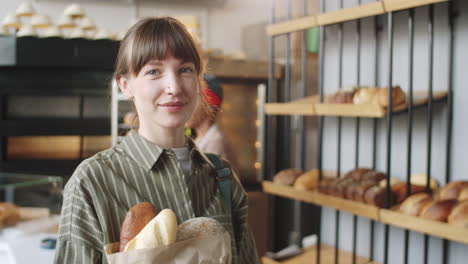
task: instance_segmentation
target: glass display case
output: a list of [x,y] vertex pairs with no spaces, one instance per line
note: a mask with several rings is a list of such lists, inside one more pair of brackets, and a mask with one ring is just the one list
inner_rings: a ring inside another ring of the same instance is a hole
[[0,172],[0,201],[10,202],[22,207],[36,207],[49,208],[52,214],[59,214],[61,209],[63,186],[63,177],[57,176],[12,173]]

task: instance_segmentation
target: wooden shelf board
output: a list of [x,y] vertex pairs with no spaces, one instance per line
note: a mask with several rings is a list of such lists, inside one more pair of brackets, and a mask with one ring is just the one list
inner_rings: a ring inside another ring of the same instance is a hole
[[[311,264],[316,263],[316,254],[317,250],[315,246],[314,247],[306,249],[303,254],[280,262],[271,259],[266,257],[262,257],[262,263],[265,264]],[[335,251],[334,247],[328,245],[322,244],[320,248],[321,263],[334,263],[335,255]],[[339,253],[339,263],[348,264],[353,263],[352,254],[351,252],[340,250]],[[368,259],[357,255],[356,263],[361,264],[368,264],[370,263]],[[371,263],[379,264],[375,262]]]
[[449,1],[447,0],[384,0],[383,2],[384,8],[386,12],[391,12],[406,9],[412,8],[425,5]]
[[379,15],[385,13],[383,5],[381,1],[377,2],[361,5],[354,7],[342,9],[335,11],[321,14],[317,16],[317,21],[319,25],[326,25],[338,23],[371,16]]
[[335,11],[320,14],[316,16],[312,16],[304,17],[285,22],[275,23],[277,24],[268,25],[266,28],[267,35],[278,35],[288,33],[318,26],[328,25],[353,20],[383,14],[387,12],[391,12],[406,9],[443,2],[447,2],[449,0],[384,0],[376,2],[362,5],[354,7],[342,9]]
[[302,30],[315,27],[318,26],[316,17],[314,16],[305,16],[307,17],[303,17],[295,19],[285,22],[277,23],[272,25],[268,25],[266,29],[267,35],[273,36]]
[[[331,104],[325,103],[319,104],[317,95],[286,103],[271,103],[265,104],[265,113],[271,115],[306,115],[329,116],[360,117],[367,117],[380,118],[385,117],[387,112],[385,107],[373,104],[363,104],[359,105],[353,104]],[[413,107],[415,108],[425,106],[428,102],[427,92],[423,91],[413,93]],[[449,94],[445,91],[437,91],[433,93],[433,102],[441,101],[446,99]],[[409,106],[405,103],[394,107],[392,112],[397,113],[405,112]]]
[[264,109],[266,114],[273,115],[316,115],[314,106],[318,101],[319,96],[315,95],[316,96],[311,96],[307,97],[287,103],[266,103]]
[[276,184],[270,181],[264,181],[262,182],[263,192],[283,197],[302,201],[310,203],[316,204],[316,197],[315,199],[316,192],[310,191],[308,191],[298,190],[290,186],[280,185],[281,184]]
[[403,228],[423,233],[430,235],[439,237],[463,243],[468,244],[468,229],[455,226],[449,224],[407,215],[401,213],[396,211],[385,209],[380,209],[380,221],[384,223]]
[[315,196],[316,204],[337,209],[338,210],[349,212],[349,213],[360,216],[375,220],[379,220],[379,208],[374,206],[359,202],[349,200],[329,195],[326,195],[315,191]]
[[316,191],[304,191],[295,189],[294,187],[281,185],[268,181],[263,181],[262,185],[263,187],[263,192],[283,197],[302,201],[322,206],[333,208],[371,219],[375,220],[379,220],[379,208],[371,205],[366,204],[348,200],[336,197],[322,194]]

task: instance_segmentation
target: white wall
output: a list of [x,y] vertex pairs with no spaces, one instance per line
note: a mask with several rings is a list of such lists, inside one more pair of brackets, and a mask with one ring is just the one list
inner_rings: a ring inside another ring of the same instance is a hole
[[[457,22],[454,69],[454,113],[452,159],[450,163],[452,170],[452,180],[468,178],[465,158],[468,140],[465,136],[468,132],[465,115],[468,111],[466,101],[468,97],[466,86],[466,68],[464,64],[468,59],[466,49],[468,41],[468,1],[459,1],[461,16]],[[447,4],[437,4],[435,10],[435,29],[433,86],[435,90],[446,90],[448,85],[448,43]],[[416,18],[414,62],[414,90],[426,90],[429,82],[428,53],[428,35],[427,31],[428,7],[424,7],[416,9]],[[393,85],[400,84],[404,90],[408,90],[408,11],[394,14],[395,31],[394,40]],[[434,108],[431,167],[433,176],[443,184],[445,179],[447,110],[446,104],[437,104]],[[406,178],[407,114],[394,116],[393,123],[391,175],[402,179]],[[426,172],[427,160],[427,126],[425,110],[417,110],[414,115],[412,173]],[[324,89],[326,93],[333,93],[338,87],[338,26],[329,26],[326,31],[327,39],[326,44]],[[375,42],[373,32],[374,26],[373,19],[363,19],[363,31],[361,85],[373,85],[375,81],[374,66]],[[356,85],[356,48],[355,21],[344,24],[343,86],[347,87]],[[341,172],[354,168],[355,154],[355,119],[343,118]],[[324,168],[336,170],[337,130],[337,118],[326,118],[324,145]],[[372,123],[370,119],[365,119],[361,121],[360,154],[360,166],[371,167],[372,147]],[[379,76],[377,83],[382,86],[388,85],[388,64],[386,15],[383,20],[384,29],[381,33]],[[403,263],[403,230],[391,227],[390,235],[389,263]],[[352,250],[352,216],[342,212],[340,223],[340,247],[348,250]],[[386,143],[386,123],[384,119],[380,121],[378,136],[377,169],[385,172],[387,152]],[[423,263],[423,236],[419,233],[412,232],[410,240],[409,263]],[[334,244],[335,210],[325,209],[322,220],[323,225],[322,234],[326,243]],[[359,217],[358,250],[360,255],[369,256],[369,221]],[[466,255],[467,245],[450,242],[450,263],[466,263]],[[429,263],[442,263],[442,240],[430,237]],[[375,246],[377,261],[383,261],[383,225],[377,224]],[[326,11],[338,10],[339,0],[327,0]],[[345,0],[345,7],[357,5],[358,0]],[[374,1],[368,0],[363,3]]]
[[[78,1],[85,9],[88,15],[95,20],[98,26],[105,27],[115,32],[125,29],[128,24],[136,15],[140,17],[155,15],[198,15],[201,19],[201,25],[203,44],[204,48],[219,48],[223,49],[225,53],[232,53],[241,50],[242,45],[241,32],[242,27],[246,25],[259,23],[267,21],[269,16],[268,8],[271,6],[271,0],[226,0],[224,5],[220,7],[199,6],[195,5],[159,3],[144,1],[135,10],[135,6],[124,1],[91,1]],[[47,14],[56,22],[65,7],[75,1],[39,0],[32,2],[39,13]],[[0,18],[3,18],[7,13],[14,12],[16,8],[23,0],[0,0]]]

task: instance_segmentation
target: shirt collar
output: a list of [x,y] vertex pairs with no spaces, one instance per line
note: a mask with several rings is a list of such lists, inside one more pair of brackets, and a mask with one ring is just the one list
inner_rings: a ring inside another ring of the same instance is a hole
[[[128,153],[131,157],[148,171],[153,167],[156,162],[163,153],[168,151],[168,149],[162,148],[148,140],[142,136],[135,130],[131,130],[126,137],[122,140],[120,144],[124,151]],[[191,160],[198,161],[191,164],[199,164],[202,166],[214,166],[205,155],[197,148],[195,144],[191,138],[187,137],[187,144],[189,151]]]

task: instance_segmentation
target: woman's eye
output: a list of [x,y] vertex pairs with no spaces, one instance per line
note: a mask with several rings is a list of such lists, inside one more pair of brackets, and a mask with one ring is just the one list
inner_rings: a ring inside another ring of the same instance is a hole
[[146,72],[146,75],[155,75],[159,72],[158,71],[153,69],[154,70],[150,70]]
[[191,73],[193,72],[193,68],[189,67],[184,67],[180,69],[180,72],[183,73]]

